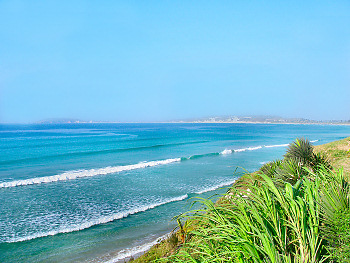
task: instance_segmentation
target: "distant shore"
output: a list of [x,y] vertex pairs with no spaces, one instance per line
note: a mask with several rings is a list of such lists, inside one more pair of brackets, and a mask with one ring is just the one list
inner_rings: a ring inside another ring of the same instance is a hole
[[114,121],[116,122],[108,121],[73,121],[71,122],[46,122],[24,123],[0,123],[0,125],[32,125],[51,124],[55,125],[62,124],[222,124],[269,124],[274,125],[278,124],[293,125],[330,125],[345,126],[350,125],[350,122],[275,122],[253,121],[238,121],[234,122],[230,121],[174,121],[152,122],[120,122]]
[[[29,123],[22,123],[27,125],[36,124],[110,124],[144,124],[148,123],[153,124],[162,124],[160,123],[169,124],[175,123],[177,124],[181,123],[196,124],[196,123],[203,124],[207,123],[212,124],[221,123],[230,124],[228,123],[237,124],[294,124],[317,125],[350,125],[350,119],[330,119],[318,120],[305,118],[291,117],[286,117],[263,115],[252,115],[244,116],[226,115],[224,116],[214,116],[194,118],[183,118],[171,119],[159,121],[150,120],[144,121],[127,121],[105,120],[77,119],[79,118],[50,118],[37,121]],[[20,123],[5,123],[8,124],[22,124]]]
[[278,122],[223,122],[213,122],[205,121],[201,122],[197,121],[199,122],[158,122],[161,123],[175,123],[179,124],[183,123],[190,124],[197,124],[195,123],[203,124],[207,123],[212,124],[217,124],[221,123],[228,124],[277,124],[296,125],[350,125],[350,122],[340,123],[334,123],[330,122],[324,123],[319,122],[309,123],[302,123],[284,122],[286,123]]

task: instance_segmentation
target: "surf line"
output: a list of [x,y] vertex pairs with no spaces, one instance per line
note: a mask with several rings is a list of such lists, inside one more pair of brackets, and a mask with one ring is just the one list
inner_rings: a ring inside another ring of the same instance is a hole
[[[187,199],[189,196],[189,194],[185,194],[183,195],[171,198],[166,198],[158,202],[140,206],[130,210],[124,211],[119,212],[114,214],[104,216],[90,220],[91,221],[82,222],[79,224],[72,224],[68,227],[65,226],[45,232],[40,232],[32,235],[21,237],[12,238],[3,241],[6,243],[12,243],[21,242],[43,237],[52,236],[59,234],[65,233],[69,233],[86,229],[96,225],[104,224],[110,222],[127,217],[131,215],[146,211],[169,203],[181,201]],[[195,194],[197,195],[216,190],[223,187],[231,185],[237,180],[235,179],[233,180],[225,181],[212,187],[201,189],[193,192],[190,194]],[[141,251],[137,251],[136,253],[143,252]],[[126,257],[129,256],[128,252]]]
[[71,225],[68,227],[62,227],[46,232],[40,232],[33,235],[22,237],[12,238],[8,240],[5,240],[5,243],[10,243],[21,242],[48,236],[52,236],[63,233],[68,233],[78,231],[89,228],[96,225],[104,224],[110,222],[127,217],[131,215],[146,211],[169,203],[180,201],[184,200],[188,198],[187,194],[181,196],[165,199],[153,204],[143,205],[134,209],[113,214],[100,217],[101,218],[96,218],[89,221],[83,222],[81,224]]
[[[155,161],[143,162],[136,164],[127,165],[121,166],[110,166],[102,168],[85,170],[86,169],[68,171],[63,173],[51,176],[32,178],[27,179],[4,182],[0,182],[0,188],[8,188],[12,187],[21,186],[31,185],[61,181],[73,180],[79,178],[96,176],[97,175],[104,175],[126,171],[140,169],[162,165],[194,159],[198,158],[211,156],[232,154],[234,152],[239,152],[252,151],[264,148],[285,147],[290,144],[280,144],[278,145],[268,145],[258,146],[236,149],[226,149],[221,152],[218,152],[206,154],[193,155],[189,157],[175,158],[168,159]],[[310,142],[315,142],[319,140],[315,140]]]
[[[266,145],[251,147],[236,149],[226,149],[219,153],[223,155],[229,154],[232,154],[234,152],[239,152],[252,151],[264,148],[269,148],[282,147],[286,147],[290,145],[289,143],[285,144],[281,144],[271,145]],[[312,140],[309,142],[313,143],[319,141],[317,140]]]
[[84,177],[90,177],[98,175],[103,175],[120,172],[151,167],[168,164],[181,161],[181,158],[175,158],[171,159],[161,160],[157,161],[143,162],[136,164],[121,166],[111,166],[99,169],[79,170],[68,171],[63,173],[51,176],[33,178],[0,183],[0,188],[7,188],[12,187],[29,185],[47,183],[62,181],[71,180]]
[[118,252],[116,256],[109,260],[104,262],[105,263],[114,263],[121,262],[121,260],[124,260],[135,256],[143,253],[150,249],[151,247],[170,237],[172,233],[172,231],[168,233],[157,238],[150,242],[131,248],[124,249]]

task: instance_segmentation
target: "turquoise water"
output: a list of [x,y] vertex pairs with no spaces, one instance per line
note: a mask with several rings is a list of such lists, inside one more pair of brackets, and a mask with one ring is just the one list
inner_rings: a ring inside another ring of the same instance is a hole
[[317,145],[344,138],[350,135],[350,126],[234,124],[68,124],[64,125],[0,125],[0,262],[115,262],[147,248],[158,238],[168,233],[175,225],[171,218],[189,208],[194,196],[206,197],[224,193],[232,182],[242,174],[242,168],[234,174],[236,167],[242,167],[248,171],[254,171],[264,163],[282,157],[288,144],[297,137],[306,137]]

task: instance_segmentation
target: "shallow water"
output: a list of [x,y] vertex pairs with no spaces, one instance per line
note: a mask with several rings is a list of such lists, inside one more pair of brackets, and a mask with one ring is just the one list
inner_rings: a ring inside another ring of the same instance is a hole
[[175,225],[171,218],[183,211],[187,211],[195,196],[207,197],[226,192],[225,186],[229,185],[245,171],[240,168],[234,173],[237,167],[241,167],[248,171],[254,171],[264,163],[282,157],[288,144],[297,137],[304,136],[318,145],[350,136],[350,126],[304,125],[223,124],[67,124],[65,125],[0,125],[0,262],[111,262],[145,249],[159,237],[169,232]]

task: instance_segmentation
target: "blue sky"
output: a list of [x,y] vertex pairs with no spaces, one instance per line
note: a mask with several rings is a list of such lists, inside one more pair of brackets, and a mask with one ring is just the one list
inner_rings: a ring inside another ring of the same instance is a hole
[[0,122],[31,122],[49,118],[76,118],[84,120],[121,121],[156,121],[226,115],[277,115],[285,117],[302,117],[314,119],[350,119],[350,1],[32,1],[0,0]]

